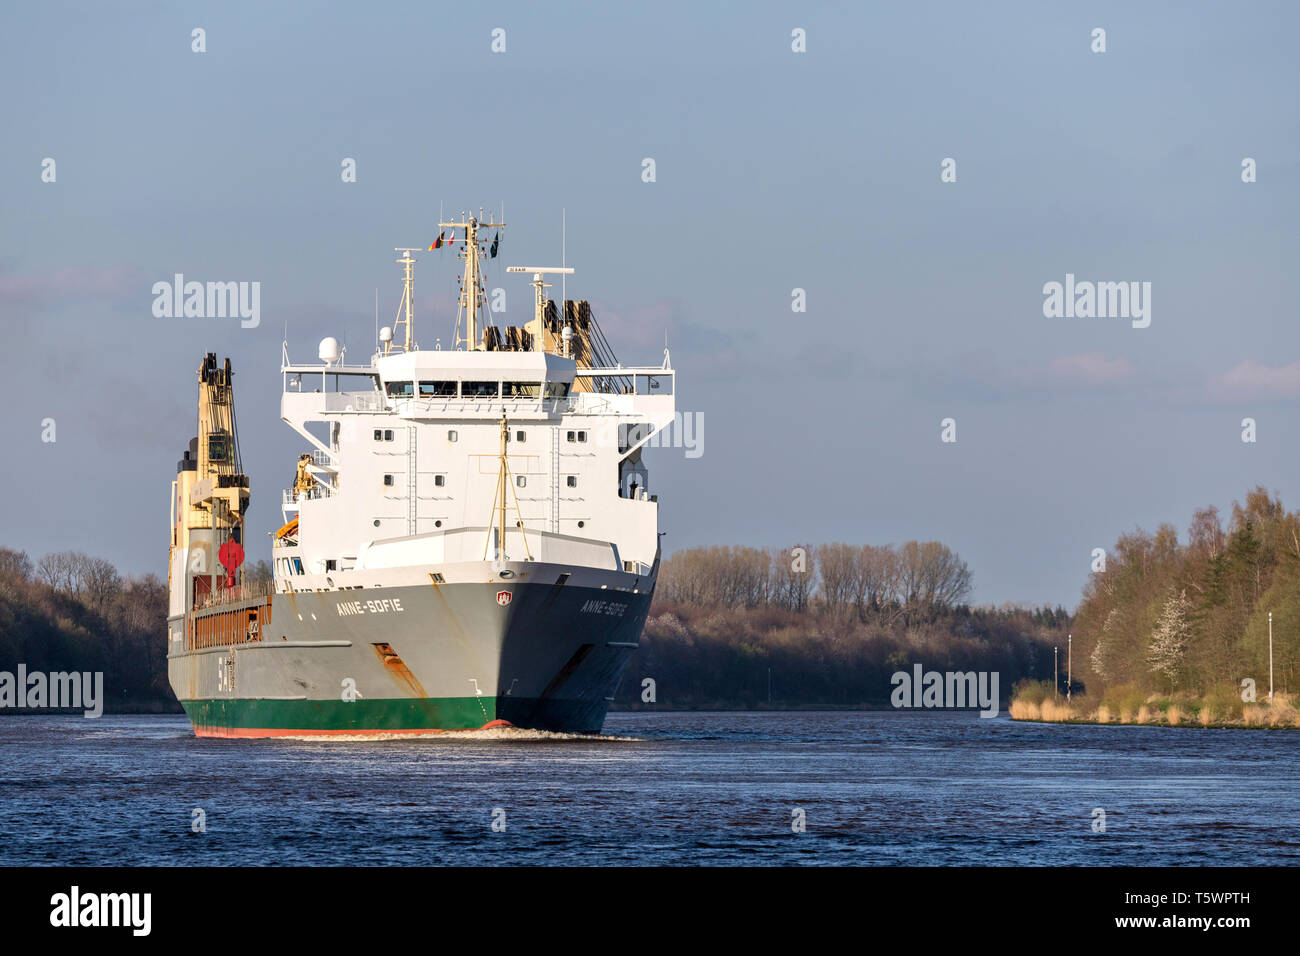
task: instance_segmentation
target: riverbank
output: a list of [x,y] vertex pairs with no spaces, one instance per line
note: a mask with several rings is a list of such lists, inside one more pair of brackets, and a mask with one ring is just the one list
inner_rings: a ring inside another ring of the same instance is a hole
[[1217,689],[1209,694],[1144,694],[1132,688],[1117,688],[1097,698],[1079,694],[1068,702],[1064,695],[1053,695],[1051,687],[1040,683],[1017,689],[1008,709],[1012,720],[1031,722],[1221,728],[1300,729],[1300,713],[1295,694],[1276,693],[1273,700],[1243,701],[1239,692],[1229,687]]

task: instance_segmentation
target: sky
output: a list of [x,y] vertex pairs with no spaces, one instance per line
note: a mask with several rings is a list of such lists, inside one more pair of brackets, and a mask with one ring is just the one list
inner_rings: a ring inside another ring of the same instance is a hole
[[[254,489],[249,529],[275,529],[301,441],[278,419],[282,339],[294,361],[313,361],[320,338],[333,334],[364,362],[373,348],[375,288],[386,325],[401,295],[395,247],[429,245],[441,211],[504,210],[508,225],[485,283],[507,290],[506,323],[531,315],[531,289],[505,265],[559,264],[563,215],[569,297],[587,299],[624,364],[659,364],[666,340],[678,375],[678,409],[703,417],[702,455],[664,448],[647,453],[667,551],[699,545],[942,540],[971,565],[976,603],[1076,604],[1097,549],[1136,527],[1187,526],[1196,507],[1228,508],[1259,484],[1300,508],[1296,297],[1289,288],[1300,253],[1298,6],[1285,3],[512,4],[62,3],[7,5],[0,15],[0,439],[0,544],[34,555],[72,548],[108,558],[128,573],[166,573],[170,483],[195,425],[196,372],[205,351],[232,358],[243,459]],[[152,286],[178,273],[197,281],[259,281],[261,320],[154,317]],[[1150,283],[1150,319],[1045,316],[1045,284],[1085,281]],[[416,269],[416,339],[451,343],[457,271],[450,253],[424,252]],[[269,540],[250,533],[251,558],[269,557]],[[1242,441],[1244,418],[1255,419],[1255,442]],[[356,182],[343,182],[343,160],[355,160]]]

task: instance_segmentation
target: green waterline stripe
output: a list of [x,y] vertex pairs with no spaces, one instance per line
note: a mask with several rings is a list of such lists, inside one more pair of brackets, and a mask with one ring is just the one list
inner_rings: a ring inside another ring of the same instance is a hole
[[196,727],[241,729],[341,731],[393,731],[431,729],[454,730],[478,728],[496,719],[496,698],[471,696],[436,698],[358,699],[352,702],[326,699],[284,700],[250,699],[204,699],[182,700],[181,704]]

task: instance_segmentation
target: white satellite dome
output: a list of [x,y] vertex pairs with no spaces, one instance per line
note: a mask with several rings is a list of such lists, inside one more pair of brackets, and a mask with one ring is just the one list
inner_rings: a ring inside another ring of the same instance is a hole
[[335,337],[326,337],[319,343],[318,355],[321,360],[327,364],[331,364],[339,359],[340,355],[339,343]]
[[379,334],[380,341],[387,343],[391,341],[393,335],[392,330],[389,326],[385,326],[380,329]]

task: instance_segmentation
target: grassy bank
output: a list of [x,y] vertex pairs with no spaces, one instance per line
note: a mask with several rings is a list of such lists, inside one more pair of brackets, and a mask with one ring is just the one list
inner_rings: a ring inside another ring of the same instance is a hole
[[1218,728],[1300,728],[1300,708],[1295,695],[1276,693],[1271,703],[1265,698],[1252,702],[1242,701],[1240,691],[1230,685],[1219,686],[1204,696],[1187,693],[1150,694],[1132,685],[1109,688],[1100,696],[1076,695],[1068,703],[1063,695],[1054,695],[1051,682],[1030,682],[1016,686],[1009,709],[1011,719],[1024,721]]

